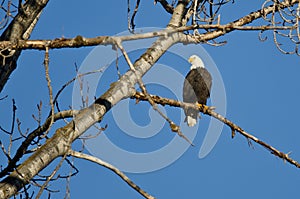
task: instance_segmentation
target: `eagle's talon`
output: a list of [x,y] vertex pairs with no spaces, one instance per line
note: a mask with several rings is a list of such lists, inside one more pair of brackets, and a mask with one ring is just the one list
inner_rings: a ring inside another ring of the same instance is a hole
[[204,113],[205,112],[209,110],[212,111],[216,109],[217,108],[213,106],[209,106],[202,104],[196,103],[196,106],[201,109],[203,109]]

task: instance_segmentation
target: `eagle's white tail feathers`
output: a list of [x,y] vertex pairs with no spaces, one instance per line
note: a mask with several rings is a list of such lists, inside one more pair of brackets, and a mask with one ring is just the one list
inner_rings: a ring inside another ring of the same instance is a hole
[[198,121],[194,118],[190,116],[187,116],[186,118],[187,124],[189,127],[193,127],[197,122]]

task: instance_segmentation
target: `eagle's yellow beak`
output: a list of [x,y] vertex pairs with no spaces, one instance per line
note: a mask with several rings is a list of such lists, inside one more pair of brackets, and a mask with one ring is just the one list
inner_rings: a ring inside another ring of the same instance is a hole
[[193,59],[191,56],[188,60],[189,64],[190,63],[194,60]]

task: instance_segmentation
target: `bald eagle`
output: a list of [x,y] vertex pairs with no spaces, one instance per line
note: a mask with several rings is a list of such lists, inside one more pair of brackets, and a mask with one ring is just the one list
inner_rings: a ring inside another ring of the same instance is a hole
[[[184,81],[183,90],[183,102],[190,103],[194,103],[205,104],[206,106],[207,100],[210,96],[210,94],[212,83],[212,78],[210,74],[205,67],[203,61],[196,55],[192,55],[188,60],[192,65],[191,64],[190,70],[186,77]],[[184,122],[187,122],[187,125],[191,127],[194,126],[197,122],[197,118],[200,117],[199,113],[200,112],[194,109],[189,108],[184,110],[186,117]]]

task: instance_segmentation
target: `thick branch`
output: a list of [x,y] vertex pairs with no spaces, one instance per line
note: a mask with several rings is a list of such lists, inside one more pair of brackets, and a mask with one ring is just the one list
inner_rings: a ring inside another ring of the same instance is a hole
[[170,22],[169,27],[174,27],[166,30],[152,32],[148,33],[140,34],[129,35],[116,37],[105,36],[101,36],[93,38],[87,38],[80,36],[74,38],[66,39],[65,38],[50,40],[33,40],[29,41],[23,40],[18,40],[18,42],[8,41],[4,41],[0,42],[0,48],[3,49],[7,48],[12,49],[35,49],[44,50],[47,46],[51,49],[58,48],[76,48],[86,46],[107,45],[114,44],[116,39],[121,41],[125,41],[149,38],[163,36],[167,36],[172,33],[179,32],[196,29],[212,29],[215,31],[211,31],[204,34],[200,34],[197,38],[191,37],[185,37],[182,42],[190,42],[192,43],[203,42],[211,40],[226,34],[227,33],[236,30],[282,30],[294,29],[299,28],[294,26],[244,26],[250,23],[259,18],[261,18],[273,12],[278,11],[278,6],[282,9],[293,6],[294,4],[299,3],[299,0],[286,0],[286,1],[269,6],[251,13],[233,22],[224,25],[216,24],[195,25],[179,27],[183,16],[179,14],[185,11],[185,3],[180,3],[178,7],[176,7],[176,14],[177,18],[173,16]]
[[[269,150],[271,153],[280,158],[299,168],[300,168],[300,164],[296,161],[289,157],[289,155],[284,153],[280,151],[268,144],[260,140],[254,136],[248,133],[240,127],[233,122],[223,116],[219,114],[213,110],[215,108],[207,107],[209,106],[198,104],[200,105],[185,103],[176,100],[165,98],[155,95],[151,95],[152,100],[157,104],[174,106],[175,107],[188,108],[192,108],[197,109],[201,112],[205,114],[213,117],[217,119],[225,124],[230,127],[232,131],[236,131],[248,139],[249,139],[259,144]],[[142,93],[138,92],[131,98],[134,98],[138,100],[147,101],[148,101],[147,97]]]
[[141,78],[154,64],[166,51],[166,50],[179,41],[182,33],[175,33],[166,38],[160,38],[134,63],[135,71],[130,70],[123,75],[117,82],[113,83],[107,91],[90,106],[82,110],[76,115],[75,115],[73,120],[64,127],[57,129],[53,137],[47,140],[47,142],[32,155],[5,179],[0,184],[0,198],[7,198],[13,195],[25,185],[29,183],[29,181],[56,158],[63,155],[68,152],[68,146],[88,129],[97,122],[100,122],[107,111],[121,100],[132,96],[135,92],[134,86],[137,82],[138,78]]
[[[13,20],[0,37],[0,41],[10,41],[14,43],[21,39],[28,39],[32,30],[38,19],[41,13],[41,12],[48,2],[48,0],[29,0],[19,9],[19,13],[15,16]],[[0,59],[0,92],[1,92],[9,77],[12,72],[16,67],[16,63],[21,52],[20,50],[13,51],[9,49],[2,49]]]
[[[65,155],[68,151],[68,146],[88,129],[97,122],[100,122],[107,111],[121,100],[130,97],[135,94],[134,86],[139,78],[141,78],[166,51],[166,50],[179,41],[187,41],[182,33],[174,33],[164,37],[159,38],[134,64],[135,71],[130,70],[123,75],[118,81],[113,83],[109,89],[90,106],[82,110],[77,114],[75,116],[73,120],[64,127],[57,129],[53,137],[47,140],[48,141],[6,178],[0,183],[0,198],[8,198],[15,194],[39,172],[48,165],[55,159],[60,156]],[[185,12],[185,3],[180,2],[174,10],[174,12],[168,28],[179,27]],[[237,21],[235,21],[233,25],[238,26],[244,25],[262,16],[266,13],[271,12],[273,7],[269,9],[268,8],[262,9],[265,13],[255,12]],[[228,30],[218,30],[205,34],[200,37],[200,41],[206,41],[220,36],[233,30],[229,28]],[[287,154],[282,153],[271,147],[269,149],[276,155],[290,162],[299,163],[289,158]],[[295,0],[287,1],[282,3],[282,8],[290,6],[299,2]],[[199,110],[216,117],[218,117],[204,108],[207,106],[200,106]],[[264,144],[254,137],[248,137],[267,148],[268,144]],[[244,131],[237,126],[233,126],[234,129],[244,135],[246,135]],[[223,122],[229,125],[230,121],[223,117]]]
[[76,48],[88,46],[105,45],[114,45],[117,40],[123,42],[121,41],[126,41],[142,39],[157,37],[162,36],[167,36],[172,33],[180,32],[176,30],[164,30],[160,31],[156,31],[147,33],[140,34],[136,34],[121,36],[100,36],[92,38],[87,38],[79,35],[73,38],[59,38],[52,40],[19,40],[17,44],[10,41],[0,41],[0,48],[21,49],[32,49],[45,50],[46,47],[49,47],[50,49],[71,48]]
[[46,46],[51,49],[70,48],[78,48],[87,46],[106,45],[113,45],[117,41],[129,41],[134,40],[151,38],[163,36],[168,36],[174,33],[197,29],[225,30],[229,29],[249,31],[256,31],[279,30],[289,30],[298,28],[293,26],[267,26],[269,25],[261,26],[238,26],[230,24],[223,25],[217,24],[207,24],[203,25],[194,25],[181,27],[173,29],[168,29],[164,30],[138,34],[121,36],[100,36],[92,38],[88,38],[81,36],[77,36],[73,38],[63,38],[51,40],[19,40],[17,45],[10,41],[0,41],[0,49],[6,48],[13,49],[30,49],[45,50]]
[[[0,173],[0,178],[3,177],[13,170],[16,166],[17,162],[21,159],[28,149],[28,148],[34,139],[38,136],[39,136],[46,131],[49,127],[51,123],[52,117],[48,117],[44,124],[36,129],[30,133],[28,135],[24,141],[22,143],[17,150],[16,154],[14,156],[9,162],[6,168],[2,169]],[[69,111],[64,111],[54,114],[54,122],[60,119],[66,118],[70,118],[74,115],[78,113],[78,111],[72,110],[67,110]]]

